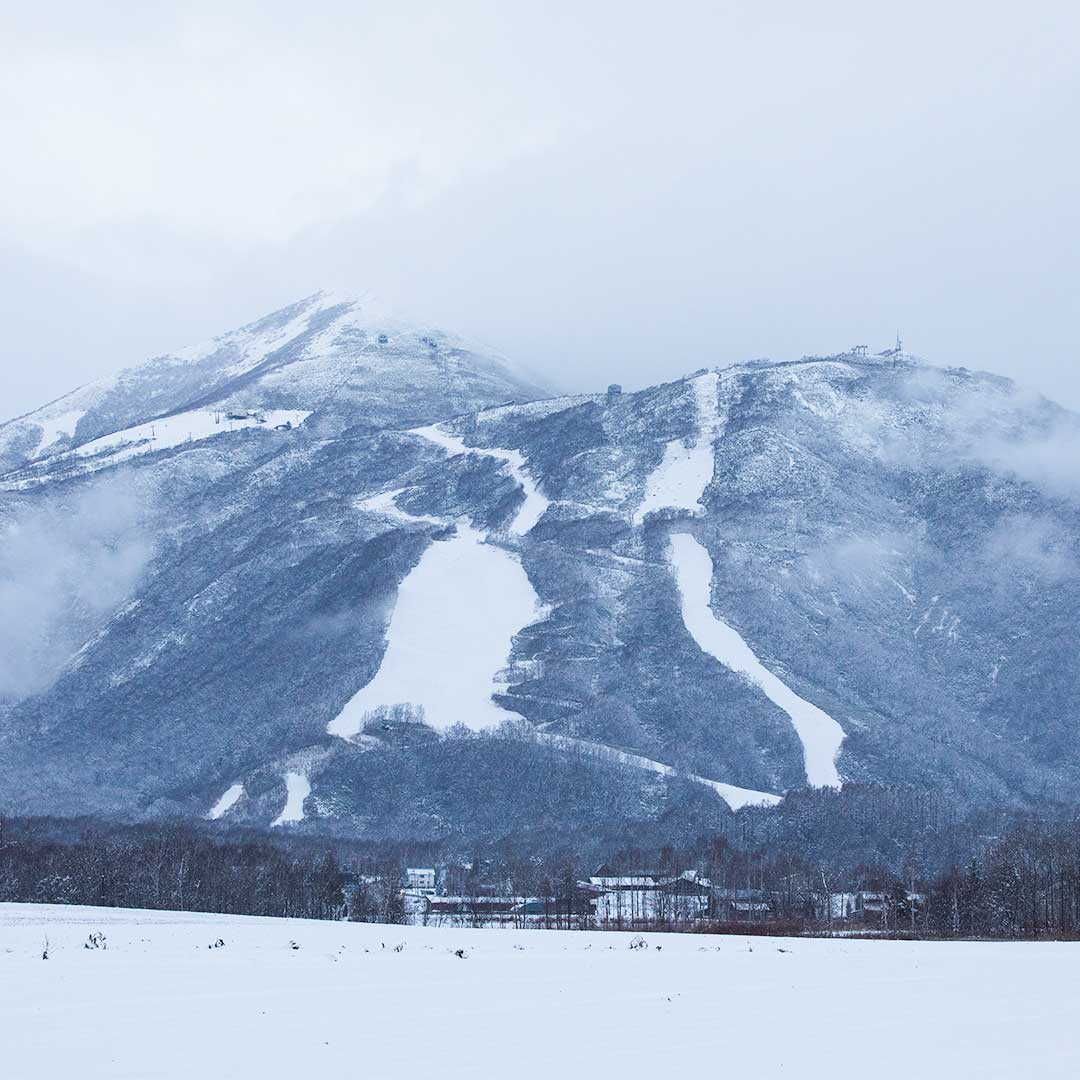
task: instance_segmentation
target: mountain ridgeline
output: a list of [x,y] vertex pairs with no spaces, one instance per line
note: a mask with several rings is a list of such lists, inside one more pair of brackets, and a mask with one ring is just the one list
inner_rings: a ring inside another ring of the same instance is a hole
[[1027,807],[1080,800],[1080,648],[1080,424],[1077,417],[994,376],[921,364],[899,350],[709,368],[650,389],[553,398],[509,366],[441,333],[400,325],[371,302],[317,295],[203,346],[151,361],[0,426],[0,812],[145,818],[187,816],[379,839],[507,835],[567,826],[598,830],[676,818],[700,829],[746,805],[774,805],[796,788],[869,783],[907,784],[965,802]]

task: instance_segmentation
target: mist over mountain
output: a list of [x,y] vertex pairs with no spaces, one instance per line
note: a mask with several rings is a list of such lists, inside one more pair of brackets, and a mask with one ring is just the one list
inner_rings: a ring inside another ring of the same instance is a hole
[[805,787],[884,781],[1017,808],[1078,798],[1080,555],[1080,418],[1000,377],[922,364],[898,348],[711,368],[707,355],[689,359],[693,374],[631,394],[616,387],[555,399],[531,376],[440,331],[401,324],[374,301],[318,294],[231,333],[87,386],[0,427],[0,811],[147,817],[179,815],[377,838],[512,834],[561,820],[583,829],[677,817],[694,826]]

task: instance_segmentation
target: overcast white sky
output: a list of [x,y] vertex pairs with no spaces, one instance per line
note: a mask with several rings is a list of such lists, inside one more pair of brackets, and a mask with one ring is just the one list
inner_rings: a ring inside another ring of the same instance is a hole
[[923,2],[581,3],[291,3],[82,4],[4,5],[0,28],[0,310],[3,328],[0,415],[15,415],[103,373],[230,328],[322,287],[374,291],[392,304],[493,347],[569,389],[648,384],[708,364],[890,344],[899,326],[910,349],[934,362],[1001,371],[1080,409],[1080,44],[1076,3]]

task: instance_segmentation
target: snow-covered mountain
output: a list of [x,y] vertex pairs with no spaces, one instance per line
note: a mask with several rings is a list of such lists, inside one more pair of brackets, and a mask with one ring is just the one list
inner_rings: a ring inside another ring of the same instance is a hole
[[346,429],[375,430],[454,412],[469,411],[514,397],[533,397],[542,392],[525,378],[513,374],[502,361],[468,349],[461,342],[438,331],[402,324],[371,297],[354,299],[321,292],[214,340],[161,357],[84,387],[0,427],[0,466],[8,473],[23,466],[22,483],[27,487],[47,472],[91,467],[75,458],[95,457],[122,444],[195,440],[237,427],[246,417],[261,413],[266,423],[299,423],[312,416],[320,434],[338,435]]
[[749,803],[774,804],[790,789],[876,779],[1016,804],[1080,796],[1075,702],[1080,698],[1080,498],[1078,418],[998,377],[926,366],[897,351],[742,364],[642,390],[550,399],[504,366],[436,333],[396,329],[360,302],[316,297],[200,348],[155,361],[0,428],[10,467],[0,481],[0,511],[7,528],[7,664],[0,664],[0,810],[194,815],[385,837],[445,837],[464,827],[491,836],[568,820],[586,829],[677,814],[702,821]]

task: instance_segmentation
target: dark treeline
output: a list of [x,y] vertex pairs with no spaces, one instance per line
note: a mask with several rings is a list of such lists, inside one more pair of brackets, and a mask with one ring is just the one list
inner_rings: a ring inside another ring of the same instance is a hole
[[0,819],[0,901],[94,905],[328,919],[344,917],[346,877],[334,852],[311,845],[278,845],[253,836],[219,837],[200,827],[183,824],[121,825],[83,821],[77,823],[42,819]]
[[903,788],[851,787],[841,792],[795,792],[776,810],[749,809],[725,817],[720,827],[689,841],[682,824],[673,843],[650,831],[600,845],[568,830],[556,843],[549,828],[484,843],[359,841],[313,836],[303,831],[223,828],[219,824],[176,822],[119,824],[83,819],[0,819],[0,901],[79,904],[331,919],[346,917],[388,922],[403,921],[405,913],[399,889],[405,866],[441,866],[443,891],[462,896],[499,895],[551,898],[557,911],[581,911],[577,883],[593,874],[601,860],[617,873],[699,871],[718,890],[748,890],[768,900],[768,922],[777,929],[811,932],[840,929],[833,898],[865,889],[880,896],[880,915],[861,925],[865,931],[955,937],[1080,936],[1080,812],[1060,808],[1023,818],[994,807],[966,813],[938,797]]

